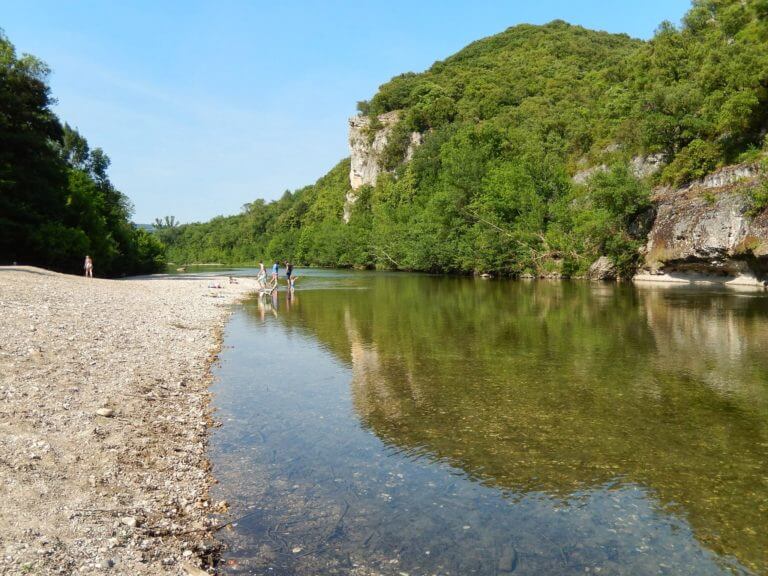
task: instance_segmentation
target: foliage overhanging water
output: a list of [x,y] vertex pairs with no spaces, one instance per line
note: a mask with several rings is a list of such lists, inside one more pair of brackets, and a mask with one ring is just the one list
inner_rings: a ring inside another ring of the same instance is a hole
[[569,282],[498,282],[414,275],[324,272],[302,277],[295,295],[248,302],[228,324],[214,391],[222,427],[212,438],[212,458],[219,483],[214,496],[231,501],[234,515],[250,514],[222,536],[229,547],[227,573],[260,574],[698,574],[765,573],[768,569],[768,354],[768,299],[761,294],[716,293],[682,288],[649,288]]

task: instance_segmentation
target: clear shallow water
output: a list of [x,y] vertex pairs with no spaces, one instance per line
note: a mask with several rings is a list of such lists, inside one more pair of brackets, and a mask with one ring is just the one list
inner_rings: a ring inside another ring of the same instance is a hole
[[226,571],[232,574],[717,574],[768,573],[768,299],[762,295],[578,283],[502,282],[397,274],[325,272],[313,276],[302,273],[294,297],[248,302],[228,324],[214,391],[221,427],[211,441],[217,497],[228,499],[236,516],[251,514],[221,536],[229,547]]

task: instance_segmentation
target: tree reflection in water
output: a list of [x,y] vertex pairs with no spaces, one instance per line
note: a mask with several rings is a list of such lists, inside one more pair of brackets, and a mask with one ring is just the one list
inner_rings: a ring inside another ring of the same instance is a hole
[[[513,559],[519,572],[565,573],[593,566],[617,573],[671,573],[720,573],[706,549],[736,572],[734,561],[759,573],[768,570],[768,537],[762,527],[768,514],[768,357],[763,353],[768,334],[768,299],[761,296],[559,282],[481,282],[469,279],[366,274],[309,283],[271,325],[254,327],[294,340],[293,359],[304,355],[311,380],[328,349],[344,364],[328,369],[340,380],[339,389],[312,389],[314,416],[332,419],[344,403],[345,385],[358,420],[389,448],[356,439],[343,413],[328,431],[300,414],[296,399],[273,406],[283,420],[291,413],[300,423],[259,444],[303,461],[298,470],[277,460],[264,482],[277,482],[286,475],[315,483],[314,497],[292,504],[306,513],[317,494],[339,503],[337,475],[355,497],[342,523],[345,533],[323,552],[343,572],[338,555],[375,558],[377,553],[426,570],[496,574]],[[326,461],[338,457],[338,470],[325,480],[305,453],[313,449]],[[430,552],[431,560],[397,547],[405,537]],[[370,535],[381,544],[375,553],[361,544]],[[405,466],[412,481],[397,481]],[[301,573],[301,561],[284,564]],[[318,343],[318,349],[308,354],[306,342]],[[338,441],[338,432],[346,430],[348,442]],[[313,438],[302,450],[302,433]],[[655,550],[645,560],[642,547]]]

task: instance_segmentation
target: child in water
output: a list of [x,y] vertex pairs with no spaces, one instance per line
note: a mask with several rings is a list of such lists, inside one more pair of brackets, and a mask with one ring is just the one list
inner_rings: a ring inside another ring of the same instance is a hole
[[259,270],[257,276],[257,281],[262,288],[266,285],[266,277],[267,275],[263,262],[259,261]]

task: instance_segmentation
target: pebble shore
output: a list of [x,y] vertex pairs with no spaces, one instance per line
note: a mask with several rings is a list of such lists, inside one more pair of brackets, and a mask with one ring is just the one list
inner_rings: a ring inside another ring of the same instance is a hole
[[208,501],[208,491],[213,481],[206,452],[208,428],[213,424],[209,412],[209,369],[220,347],[220,332],[233,304],[257,288],[253,279],[242,279],[231,285],[226,277],[160,276],[118,280],[91,279],[54,273],[31,267],[0,267],[0,480],[0,574],[190,574],[197,576],[214,560],[216,549],[213,512],[223,512],[227,504]]

